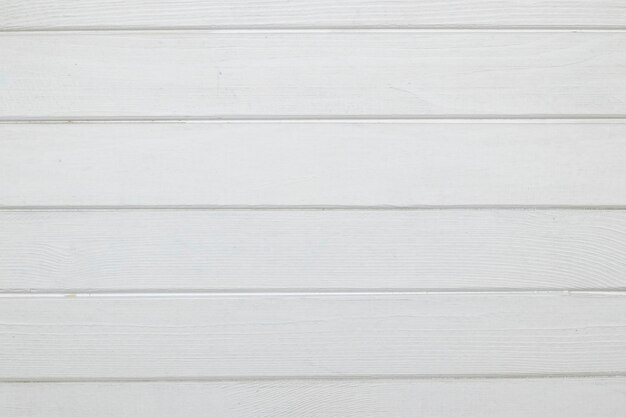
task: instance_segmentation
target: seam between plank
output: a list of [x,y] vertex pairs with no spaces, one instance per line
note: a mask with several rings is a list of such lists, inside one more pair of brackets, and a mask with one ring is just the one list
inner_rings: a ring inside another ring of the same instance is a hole
[[513,210],[522,211],[555,210],[598,211],[619,211],[626,210],[626,205],[510,205],[488,204],[486,205],[403,205],[399,206],[391,205],[264,205],[4,205],[0,205],[0,212],[32,212],[111,211],[250,211],[415,211],[438,210]]
[[207,123],[219,123],[230,122],[237,123],[278,122],[307,123],[350,123],[354,122],[365,123],[390,123],[405,122],[428,123],[456,123],[497,123],[508,122],[512,123],[527,122],[561,123],[566,122],[615,122],[626,123],[626,114],[463,114],[454,115],[436,114],[434,115],[219,115],[197,116],[167,116],[159,115],[135,117],[131,116],[109,116],[105,117],[91,116],[74,117],[70,116],[50,117],[0,117],[0,124],[27,123],[168,123],[200,122]]
[[91,26],[79,25],[27,27],[8,27],[0,28],[0,33],[30,33],[53,32],[169,32],[173,31],[182,32],[250,33],[384,33],[425,32],[429,33],[454,32],[592,32],[626,32],[626,25],[484,25],[460,25],[365,25],[263,25],[180,25],[176,26],[168,25],[97,25]]
[[376,288],[350,289],[315,288],[307,289],[285,288],[268,289],[250,288],[240,289],[195,289],[175,290],[159,289],[103,290],[77,289],[23,290],[8,289],[0,290],[0,298],[150,298],[182,298],[249,297],[265,296],[288,297],[336,297],[353,296],[357,297],[368,296],[404,296],[408,295],[423,296],[447,296],[452,295],[461,296],[465,295],[532,296],[626,296],[626,288],[553,289],[547,288],[516,288],[473,289],[469,288],[447,289]]
[[0,378],[0,383],[106,383],[110,382],[119,383],[182,382],[257,382],[290,381],[351,381],[358,380],[362,381],[401,380],[498,380],[547,379],[572,379],[595,378],[626,378],[626,372],[595,372],[593,373],[548,373],[526,374],[435,374],[431,375],[415,374],[361,374],[319,375],[293,375],[282,376],[278,375],[258,376],[226,376],[204,377],[112,377],[56,378]]

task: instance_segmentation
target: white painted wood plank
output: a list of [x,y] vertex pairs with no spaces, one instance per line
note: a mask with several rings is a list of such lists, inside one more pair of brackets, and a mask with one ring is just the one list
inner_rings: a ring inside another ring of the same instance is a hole
[[0,305],[0,347],[0,375],[7,381],[46,378],[195,378],[399,375],[460,375],[625,373],[626,369],[626,293],[583,294],[553,293],[534,294],[530,293],[452,294],[448,293],[352,294],[257,294],[111,296],[4,296]]
[[91,211],[0,211],[0,290],[81,291],[158,290],[341,289],[590,289],[626,288],[626,212],[595,210],[497,210],[324,211],[294,210],[147,210]]
[[164,205],[419,205],[626,205],[626,123],[400,123],[185,123],[85,124],[0,124],[0,206]]
[[626,379],[618,377],[608,378],[447,380],[385,380],[216,382],[88,383],[40,383],[0,384],[0,414],[15,417],[198,417],[210,414],[225,417],[255,416],[260,417],[325,417],[332,416],[355,417],[413,417],[418,416],[441,417],[585,417],[593,416],[620,417],[626,414]]
[[530,3],[522,0],[466,0],[462,1],[446,0],[397,0],[393,1],[347,0],[336,1],[324,0],[205,0],[201,1],[141,0],[3,0],[0,4],[0,28],[11,29],[82,28],[110,28],[209,27],[346,27],[449,26],[453,25],[478,26],[587,26],[598,27],[626,25],[626,4],[621,0],[541,0]]
[[577,33],[541,32],[300,32],[231,33],[202,31],[65,32],[5,33],[0,36],[2,87],[0,119],[58,118],[63,119],[88,118],[230,117],[273,116],[402,116],[585,115],[626,114],[624,71],[626,64],[626,32]]

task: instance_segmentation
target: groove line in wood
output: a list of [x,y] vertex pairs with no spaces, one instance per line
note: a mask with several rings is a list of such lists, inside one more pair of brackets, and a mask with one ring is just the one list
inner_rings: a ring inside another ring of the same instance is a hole
[[511,33],[546,32],[568,32],[587,33],[620,32],[626,32],[626,26],[597,26],[575,25],[568,26],[548,25],[543,26],[523,25],[514,26],[468,25],[431,26],[425,25],[419,26],[296,26],[282,25],[284,26],[243,26],[239,27],[209,26],[133,26],[85,27],[77,26],[22,29],[0,28],[0,33],[20,33],[24,34],[35,33],[73,32],[77,33],[86,32],[146,32],[193,31],[198,32],[266,34],[271,33],[407,33],[421,32],[432,33],[441,33],[458,32],[462,33],[485,32],[507,32]]
[[222,382],[305,381],[426,381],[484,380],[558,380],[581,379],[617,379],[626,378],[626,372],[588,372],[586,373],[565,373],[551,374],[547,373],[485,374],[447,374],[443,375],[379,374],[362,374],[352,375],[346,374],[329,376],[327,375],[261,376],[210,377],[162,377],[140,378],[46,378],[28,379],[0,377],[0,385],[5,384],[62,384],[85,383],[89,384],[104,383],[121,383],[125,384],[148,383],[178,383],[201,382]]
[[126,124],[145,123],[178,123],[182,124],[193,123],[354,123],[476,123],[484,124],[501,123],[626,123],[626,114],[507,114],[499,115],[495,114],[485,115],[429,115],[425,116],[413,115],[382,115],[309,115],[247,115],[243,116],[229,115],[205,116],[162,116],[128,117],[124,116],[100,117],[44,117],[10,118],[0,117],[0,124],[93,124],[116,123]]
[[540,296],[549,295],[574,296],[586,296],[590,295],[603,296],[626,296],[626,288],[599,289],[589,288],[573,289],[544,288],[538,287],[536,288],[489,288],[421,289],[381,288],[363,289],[355,288],[340,289],[332,288],[300,289],[288,288],[280,289],[272,288],[268,289],[260,288],[208,290],[204,289],[167,290],[163,289],[119,290],[79,289],[47,290],[0,290],[0,298],[22,298],[26,299],[47,298],[63,298],[67,299],[82,298],[96,299],[101,298],[179,298],[228,297],[235,296],[239,297],[272,296],[300,297],[313,296],[353,296],[357,297],[366,296],[409,295],[438,295],[442,296],[455,295],[474,295],[478,296],[491,295],[500,295],[507,296],[524,294]]
[[120,206],[114,205],[88,205],[76,206],[72,205],[52,206],[41,205],[33,206],[0,206],[0,211],[11,212],[61,212],[102,211],[106,212],[117,211],[390,211],[418,211],[441,210],[467,210],[528,211],[541,210],[596,211],[621,211],[626,210],[626,205],[535,205],[531,204],[519,205],[498,204],[488,205],[452,205],[386,205],[374,206],[352,205],[253,205],[124,205]]

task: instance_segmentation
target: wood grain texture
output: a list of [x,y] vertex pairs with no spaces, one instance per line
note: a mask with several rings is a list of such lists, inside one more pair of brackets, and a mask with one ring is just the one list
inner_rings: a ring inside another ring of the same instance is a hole
[[270,210],[147,210],[91,211],[0,211],[0,290],[45,291],[225,290],[394,289],[593,289],[626,288],[626,212],[591,210],[429,210],[393,211],[351,210],[346,211]]
[[62,297],[5,296],[0,304],[0,347],[0,374],[5,381],[68,378],[197,378],[400,375],[422,376],[459,375],[626,373],[626,295],[622,293],[464,294],[433,293],[417,294],[260,294],[110,296]]
[[453,25],[472,26],[584,26],[601,27],[626,25],[626,5],[620,0],[541,0],[530,3],[520,0],[467,0],[463,1],[447,0],[424,0],[420,1],[404,0],[387,1],[357,0],[332,1],[328,0],[206,0],[202,1],[144,0],[33,0],[29,1],[3,0],[0,4],[0,29],[98,28],[129,28],[190,27],[348,27],[449,26]]
[[387,116],[424,117],[441,116],[626,115],[624,72],[626,61],[626,32],[367,32],[359,33],[335,31],[313,33],[301,32],[232,33],[201,31],[105,32],[65,32],[3,33],[0,40],[3,57],[0,67],[2,95],[0,101],[0,119],[156,118],[165,117],[302,117]]
[[622,417],[626,412],[626,382],[625,378],[612,378],[447,380],[289,381],[175,383],[126,383],[0,384],[0,413],[13,417],[200,417],[209,414],[224,417],[256,416],[261,417],[325,417],[332,416],[355,417],[413,417],[418,416],[441,417],[553,417],[557,416],[584,417],[599,415],[606,417]]
[[168,123],[88,124],[0,124],[0,206],[200,205],[219,206],[298,205],[395,205],[399,206],[450,205],[626,205],[626,124],[622,123],[393,123]]

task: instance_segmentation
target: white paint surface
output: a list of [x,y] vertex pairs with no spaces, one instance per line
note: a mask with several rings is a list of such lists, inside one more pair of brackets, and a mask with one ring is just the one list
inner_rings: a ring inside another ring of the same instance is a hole
[[335,205],[415,206],[442,205],[626,205],[626,123],[396,123],[274,123],[164,123],[32,124],[0,124],[0,165],[5,174],[0,177],[0,206],[198,205],[270,206]]
[[626,213],[618,210],[354,210],[158,210],[0,211],[0,287],[14,290],[95,291],[276,290],[385,290],[574,289],[618,289],[626,286]]
[[0,29],[119,28],[205,27],[212,28],[285,28],[336,27],[343,28],[366,27],[476,27],[510,26],[547,27],[555,26],[582,27],[612,27],[626,24],[626,4],[621,0],[538,0],[531,4],[523,0],[423,0],[419,1],[409,0],[379,1],[371,0],[201,0],[4,0],[0,5]]
[[0,36],[0,48],[3,52],[2,73],[3,104],[0,108],[0,119],[54,118],[64,120],[78,118],[139,118],[143,119],[189,117],[211,118],[304,116],[308,117],[387,116],[429,117],[442,116],[617,115],[626,113],[624,71],[626,63],[626,32],[457,32],[394,32],[247,32],[171,31],[102,31],[98,32],[51,32],[5,33]]
[[623,417],[626,413],[626,82],[626,4],[620,0],[469,0],[465,1],[275,0],[0,0],[0,415],[15,417],[247,417],[254,416],[327,417]]
[[418,416],[441,417],[553,417],[621,416],[626,414],[626,380],[622,378],[558,378],[554,379],[420,380],[366,380],[330,381],[321,380],[261,381],[106,383],[70,383],[0,384],[0,412],[13,417],[106,417],[130,415],[136,417],[176,417],[205,416],[207,412],[224,417],[256,416],[261,417],[327,417],[331,416],[354,417],[413,417]]
[[599,374],[626,373],[626,294],[544,293],[499,293],[487,294],[465,293],[381,294],[367,292],[350,294],[172,294],[76,296],[11,296],[0,299],[1,334],[0,380],[124,379],[305,377],[430,376],[479,376]]

